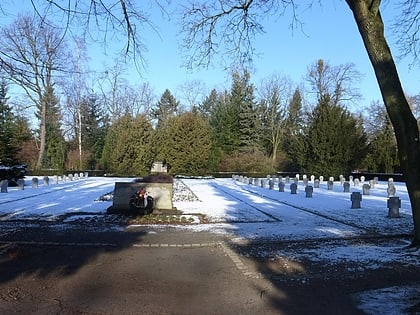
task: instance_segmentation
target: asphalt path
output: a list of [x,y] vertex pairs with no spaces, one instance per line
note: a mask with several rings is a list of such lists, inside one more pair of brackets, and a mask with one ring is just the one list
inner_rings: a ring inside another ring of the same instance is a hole
[[260,273],[267,262],[246,258],[223,236],[205,232],[194,232],[166,227],[135,227],[119,226],[100,228],[74,228],[51,224],[29,224],[11,229],[10,224],[2,223],[4,233],[0,235],[1,252],[0,259],[0,314],[221,314],[301,314],[309,311],[313,314],[321,311],[325,314],[358,314],[359,312],[346,295],[334,293],[333,287],[314,293],[314,288],[294,279],[285,277],[276,278]]

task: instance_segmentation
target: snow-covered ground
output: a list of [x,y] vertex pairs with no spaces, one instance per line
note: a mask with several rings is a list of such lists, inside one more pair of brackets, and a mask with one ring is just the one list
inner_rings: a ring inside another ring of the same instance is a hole
[[[231,179],[191,179],[185,178],[175,180],[174,206],[186,214],[204,214],[210,223],[179,226],[177,227],[194,231],[210,231],[227,235],[234,241],[241,242],[264,240],[294,240],[323,239],[328,246],[328,251],[321,247],[300,251],[281,251],[283,256],[291,255],[296,259],[316,259],[332,265],[338,261],[360,262],[360,269],[373,269],[389,263],[418,266],[420,262],[420,255],[418,251],[407,252],[404,247],[409,244],[409,238],[400,237],[384,242],[333,242],[337,240],[364,236],[411,235],[413,230],[413,224],[410,203],[404,183],[395,183],[396,195],[401,199],[400,218],[388,218],[387,195],[388,182],[378,182],[370,190],[369,195],[362,195],[361,208],[351,209],[350,192],[363,192],[361,183],[356,187],[352,181],[349,193],[344,191],[342,183],[335,181],[332,190],[327,190],[327,182],[322,182],[319,188],[314,188],[312,197],[306,197],[302,180],[298,184],[297,194],[291,194],[289,184],[285,184],[285,192],[279,192],[277,183],[272,190]],[[49,186],[45,185],[41,176],[38,188],[31,188],[31,178],[25,178],[25,189],[9,188],[7,193],[0,194],[0,221],[11,220],[55,220],[63,215],[86,216],[104,216],[111,203],[100,198],[113,190],[116,181],[131,181],[131,178],[86,178],[70,181],[61,180],[54,184],[51,177]],[[368,292],[358,297],[362,302],[363,309],[370,314],[375,314],[386,301],[387,312],[381,314],[403,314],[408,302],[403,302],[414,295],[419,297],[420,287],[411,286],[397,289],[390,288],[375,292]],[[264,251],[258,254],[264,257]]]

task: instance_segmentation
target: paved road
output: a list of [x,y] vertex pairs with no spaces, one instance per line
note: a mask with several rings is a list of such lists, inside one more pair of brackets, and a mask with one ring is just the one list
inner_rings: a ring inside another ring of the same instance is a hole
[[[3,224],[0,239],[2,248],[0,258],[0,314],[231,314],[298,314],[322,312],[326,314],[359,314],[345,294],[332,286],[326,288],[324,280],[308,285],[277,270],[284,277],[272,278],[274,270],[269,268],[269,261],[260,261],[244,256],[222,236],[209,233],[194,233],[171,228],[143,227],[132,227],[127,229],[119,227],[72,229],[51,225],[29,225],[12,228]],[[269,275],[260,274],[264,271],[271,270]]]

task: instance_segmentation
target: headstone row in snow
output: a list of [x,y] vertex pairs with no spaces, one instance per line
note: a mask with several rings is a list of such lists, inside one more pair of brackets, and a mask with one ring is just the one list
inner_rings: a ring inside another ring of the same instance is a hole
[[[48,176],[44,176],[42,179],[42,184],[45,186],[49,186],[52,180],[52,183],[57,184],[61,181],[63,182],[76,180],[85,178],[89,177],[87,172],[84,173],[79,173],[64,175],[61,176],[55,175],[51,178]],[[7,180],[4,180],[0,181],[0,192],[3,193],[7,193],[8,191],[8,182]],[[31,181],[32,188],[38,188],[40,184],[40,181],[38,177],[33,177]],[[24,190],[25,185],[25,181],[23,179],[19,179],[18,181],[17,179],[17,189],[20,190]]]
[[[297,194],[300,176],[298,173],[293,179],[288,176],[284,178],[269,175],[265,178],[255,178],[239,175],[233,175],[232,178],[243,183],[273,190],[274,190],[277,185],[279,192],[284,192],[286,184],[289,184],[290,194]],[[354,209],[361,208],[362,195],[369,195],[372,187],[373,189],[378,182],[378,177],[374,177],[374,179],[367,182],[365,177],[353,178],[353,176],[349,176],[348,182],[343,175],[339,175],[339,180],[340,184],[343,188],[343,193],[350,193],[351,182],[356,188],[362,184],[362,192],[352,192],[350,196],[351,203],[351,208]],[[399,217],[399,209],[401,206],[401,200],[395,196],[396,192],[396,189],[393,178],[389,178],[387,192],[388,198],[387,205],[389,210],[388,217],[393,218]],[[321,175],[317,180],[314,175],[310,176],[310,181],[306,175],[302,175],[302,185],[303,183],[306,198],[312,198],[314,188],[320,188],[320,184],[325,182],[325,178]],[[334,177],[329,177],[326,182],[327,190],[333,190],[334,184]],[[313,186],[308,184],[313,182]]]

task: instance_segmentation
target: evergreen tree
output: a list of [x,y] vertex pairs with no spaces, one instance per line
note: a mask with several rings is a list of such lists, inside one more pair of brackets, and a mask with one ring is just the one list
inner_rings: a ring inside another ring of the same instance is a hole
[[398,171],[399,164],[396,140],[392,126],[385,108],[377,102],[372,104],[369,111],[370,115],[366,121],[367,131],[369,135],[368,153],[364,161],[364,167],[368,169],[370,172],[391,173]]
[[286,136],[283,142],[283,147],[288,159],[288,164],[286,167],[286,171],[300,171],[306,160],[307,150],[305,136],[305,130],[304,117],[302,101],[302,97],[299,89],[296,89],[289,104],[285,121],[285,130]]
[[136,176],[148,174],[153,162],[152,144],[153,134],[153,128],[145,116],[141,115],[134,118],[129,114],[118,119],[110,126],[106,136],[101,161],[106,171],[120,175],[127,175]]
[[82,104],[81,112],[82,122],[82,149],[86,156],[83,167],[87,169],[96,169],[99,163],[102,154],[105,138],[107,127],[106,122],[106,118],[103,113],[103,111],[95,95],[87,96]]
[[320,99],[318,104],[310,115],[308,125],[306,137],[307,150],[307,158],[304,165],[303,171],[317,175],[332,176],[336,176],[349,174],[352,170],[360,166],[361,161],[366,153],[366,136],[362,128],[359,120],[354,117],[343,107],[339,105],[331,103],[331,99],[327,93]]
[[224,152],[229,154],[236,150],[239,146],[239,107],[231,105],[229,93],[226,92],[219,94],[216,103],[211,112],[210,120],[210,124],[212,128],[212,132],[214,137],[215,147]]
[[156,106],[152,111],[152,114],[155,119],[157,119],[157,126],[158,126],[168,119],[174,116],[178,113],[179,107],[179,103],[176,99],[167,88],[162,95]]
[[260,150],[260,143],[258,143],[258,136],[259,132],[255,129],[258,125],[256,119],[256,115],[254,91],[254,87],[250,82],[250,76],[249,72],[245,70],[241,75],[239,72],[234,72],[232,76],[233,82],[231,90],[230,101],[232,107],[237,108],[238,116],[238,125],[239,145],[238,149],[243,152],[252,152]]
[[9,97],[7,96],[8,88],[5,79],[2,79],[0,83],[0,165],[4,165],[9,166],[14,165],[18,163],[18,154],[20,150],[17,139],[17,118],[12,112],[12,108],[8,104]]
[[157,154],[156,158],[168,164],[172,173],[177,174],[202,175],[208,172],[209,158],[211,154],[212,142],[209,123],[199,114],[191,111],[169,119],[166,123],[165,129],[161,130],[162,134],[157,146]]
[[43,160],[42,167],[45,168],[50,168],[59,170],[63,170],[64,168],[66,153],[66,143],[64,137],[62,133],[60,121],[61,121],[61,114],[59,106],[59,102],[57,98],[54,93],[54,89],[50,86],[46,90],[42,100],[47,104],[46,108],[47,108],[45,120],[47,122],[46,127],[46,153]]

